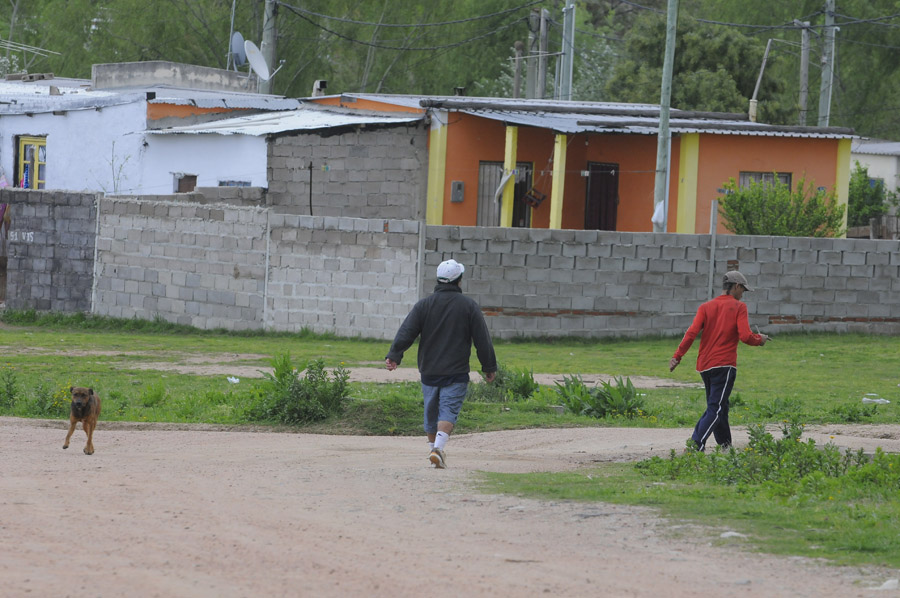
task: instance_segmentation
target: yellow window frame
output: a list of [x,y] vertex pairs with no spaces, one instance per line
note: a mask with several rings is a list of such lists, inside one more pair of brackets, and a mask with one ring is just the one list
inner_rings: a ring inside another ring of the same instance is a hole
[[[29,166],[28,189],[44,189],[46,181],[46,137],[20,136],[18,140],[18,161],[17,168],[19,185],[24,187],[26,166]],[[41,149],[43,149],[44,160],[41,160]],[[39,176],[43,171],[43,177]]]

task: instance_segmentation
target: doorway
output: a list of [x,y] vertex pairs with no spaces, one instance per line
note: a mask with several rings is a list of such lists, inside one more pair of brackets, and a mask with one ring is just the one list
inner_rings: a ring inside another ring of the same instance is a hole
[[[477,215],[476,224],[480,226],[499,226],[502,204],[502,198],[495,200],[496,192],[503,178],[504,170],[502,162],[496,162],[480,161],[479,166],[479,178]],[[523,201],[523,197],[531,190],[533,182],[533,164],[529,162],[519,162],[516,166],[516,171],[514,181],[513,217],[512,226],[528,228],[531,224],[532,208]]]
[[618,189],[619,165],[612,163],[589,162],[587,166],[588,171],[585,210],[585,230],[603,230],[616,231],[617,210],[619,198]]

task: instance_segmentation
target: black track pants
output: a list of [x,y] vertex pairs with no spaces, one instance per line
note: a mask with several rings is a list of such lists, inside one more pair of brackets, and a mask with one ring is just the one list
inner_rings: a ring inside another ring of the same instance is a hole
[[700,450],[704,450],[709,436],[713,435],[718,445],[731,446],[732,440],[728,417],[729,407],[729,399],[736,376],[736,368],[732,366],[722,366],[701,372],[701,376],[704,382],[706,392],[707,408],[695,427],[692,438]]

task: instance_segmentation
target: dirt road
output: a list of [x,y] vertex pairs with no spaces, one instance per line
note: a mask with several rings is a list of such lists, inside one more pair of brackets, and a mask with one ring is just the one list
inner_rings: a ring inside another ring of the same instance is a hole
[[[900,595],[898,591],[872,592],[900,572],[831,567],[812,561],[755,554],[744,548],[741,538],[720,539],[725,529],[703,529],[660,519],[652,510],[614,505],[540,501],[480,493],[472,486],[479,470],[513,472],[563,470],[608,460],[631,460],[681,447],[689,431],[605,429],[531,430],[454,436],[448,446],[448,470],[430,469],[423,439],[223,431],[208,427],[100,423],[94,439],[96,454],[83,455],[84,434],[78,429],[69,450],[62,451],[65,422],[0,418],[0,449],[4,458],[0,480],[0,596],[175,597],[416,596],[561,596],[670,597],[716,595],[777,598]],[[807,435],[844,446],[900,451],[900,427],[829,427],[810,430]],[[738,430],[736,444],[747,441]]]

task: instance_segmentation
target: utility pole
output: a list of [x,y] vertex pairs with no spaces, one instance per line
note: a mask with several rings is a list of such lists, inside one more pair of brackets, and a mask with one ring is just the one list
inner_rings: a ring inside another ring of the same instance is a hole
[[560,71],[560,81],[558,98],[561,100],[572,100],[572,94],[574,56],[575,48],[574,44],[575,30],[575,3],[567,5],[563,10],[564,18],[562,44],[562,59]]
[[800,74],[799,113],[799,126],[807,126],[807,113],[808,93],[809,89],[808,84],[808,76],[810,45],[809,29],[810,23],[809,21],[802,22],[798,20],[794,20],[795,25],[801,27],[801,51]]
[[521,98],[521,73],[524,45],[522,41],[516,41],[514,44],[515,54],[513,91],[512,96],[514,98]]
[[270,94],[272,90],[272,84],[271,73],[273,73],[277,54],[276,49],[276,40],[277,36],[276,27],[277,5],[276,0],[265,0],[265,11],[264,16],[262,41],[260,51],[270,71],[270,78],[264,81],[260,81],[259,88],[260,93],[266,94]]
[[[666,232],[666,221],[667,198],[666,193],[669,170],[669,116],[678,13],[678,0],[668,0],[666,35],[666,39],[660,99],[659,127],[656,172],[654,194],[654,216],[653,220],[654,232]],[[662,209],[662,218],[656,217]]]
[[537,87],[535,91],[535,98],[540,99],[544,98],[546,87],[546,81],[548,61],[547,57],[549,42],[549,29],[548,25],[549,17],[549,11],[543,8],[540,13],[539,51],[538,62]]
[[536,97],[537,79],[538,64],[536,59],[537,55],[538,41],[537,33],[540,26],[540,13],[539,9],[532,9],[529,18],[529,31],[526,52],[526,87],[525,98],[532,99]]
[[818,126],[829,126],[830,116],[830,109],[833,86],[835,55],[835,32],[834,21],[835,9],[835,0],[826,0],[825,31],[825,45],[822,58],[822,72],[820,90],[819,105]]

